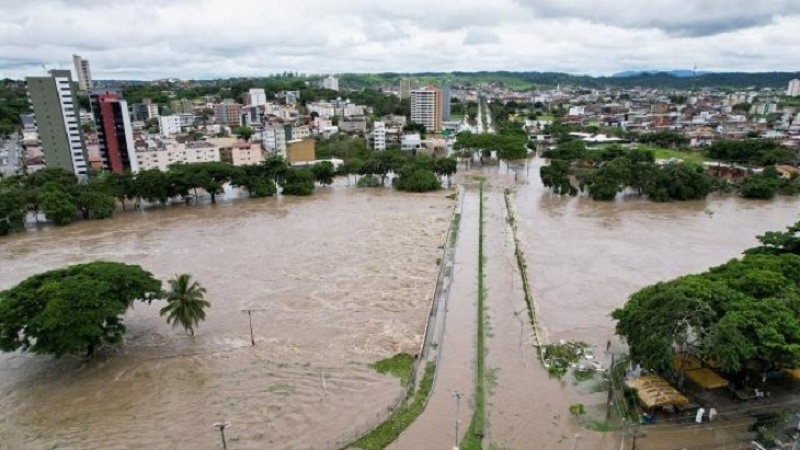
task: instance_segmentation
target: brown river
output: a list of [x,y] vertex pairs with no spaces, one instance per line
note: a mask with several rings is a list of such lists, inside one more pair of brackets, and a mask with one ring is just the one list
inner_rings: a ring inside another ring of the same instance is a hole
[[[192,273],[207,289],[212,308],[194,338],[168,326],[158,314],[159,305],[138,304],[126,315],[127,345],[116,351],[106,351],[88,362],[79,357],[52,358],[17,354],[0,355],[0,448],[147,449],[212,449],[221,447],[219,434],[211,425],[222,420],[232,423],[226,434],[233,449],[322,449],[333,448],[356,429],[375,422],[402,391],[398,379],[375,373],[367,364],[403,351],[417,353],[434,287],[437,264],[453,204],[445,192],[429,195],[405,195],[387,191],[366,192],[343,188],[322,188],[311,198],[248,199],[204,205],[121,213],[114,220],[78,223],[64,228],[46,228],[0,239],[0,289],[11,287],[34,273],[74,263],[104,259],[140,264],[164,281],[176,273]],[[258,310],[252,314],[256,346],[251,347],[246,307]]]
[[[183,206],[117,215],[117,219],[32,231],[0,240],[0,289],[7,288],[36,273],[68,264],[103,259],[139,264],[165,280],[176,273],[189,272],[207,287],[212,309],[194,339],[165,324],[158,314],[159,305],[137,305],[125,318],[129,329],[125,347],[108,350],[88,362],[79,357],[56,359],[18,354],[0,355],[0,449],[37,448],[104,449],[140,448],[221,449],[214,421],[227,420],[230,449],[333,449],[359,426],[374,423],[401,394],[397,379],[376,374],[367,364],[402,351],[417,352],[437,275],[437,262],[454,203],[443,194],[409,195],[386,191],[366,191],[340,187],[319,189],[315,197],[231,201],[212,206]],[[756,243],[755,234],[782,229],[800,218],[797,200],[790,199],[760,202],[714,197],[702,202],[658,204],[632,198],[609,203],[551,195],[538,181],[539,159],[533,161],[527,178],[522,170],[514,197],[518,227],[541,324],[547,340],[579,339],[601,348],[614,332],[609,312],[642,286],[725,262]],[[500,372],[491,412],[496,435],[514,432],[513,440],[494,439],[507,448],[572,448],[573,428],[564,416],[575,395],[563,382],[557,390],[540,372],[522,391],[504,390],[536,366],[535,352],[503,351],[503,346],[518,349],[523,339],[513,314],[519,304],[492,305],[496,328],[489,342],[489,364]],[[489,267],[490,280],[508,280],[508,292],[518,295],[507,250],[499,251],[488,261],[503,261],[503,269]],[[611,439],[585,437],[580,448],[609,448]],[[500,194],[495,194],[489,220],[504,221]],[[246,308],[252,308],[256,346],[251,348]],[[515,181],[500,170],[496,186]],[[503,401],[530,403],[504,410]],[[531,426],[530,412],[546,426]],[[501,226],[491,225],[486,229],[506,233]],[[507,235],[496,244],[507,248]]]

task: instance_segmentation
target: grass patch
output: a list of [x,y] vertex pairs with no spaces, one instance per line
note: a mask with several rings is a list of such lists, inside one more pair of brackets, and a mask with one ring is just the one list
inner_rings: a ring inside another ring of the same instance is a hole
[[414,359],[410,354],[404,353],[400,353],[390,358],[381,360],[373,364],[372,366],[378,373],[385,374],[390,374],[398,378],[403,386],[407,385],[410,381],[413,369]]
[[485,370],[485,328],[484,313],[486,293],[484,282],[484,269],[485,265],[484,250],[484,209],[483,180],[481,180],[479,190],[480,197],[479,208],[479,237],[478,260],[478,287],[477,322],[477,338],[476,381],[474,403],[474,412],[469,426],[459,450],[481,450],[484,433],[486,377]]
[[615,430],[615,426],[609,423],[605,422],[596,421],[592,421],[586,424],[586,428],[593,431],[602,432],[609,432]]
[[354,447],[364,450],[382,450],[398,438],[401,433],[423,412],[427,398],[432,386],[435,369],[435,362],[430,362],[426,367],[424,375],[419,388],[413,395],[410,402],[405,403],[396,409],[388,419],[366,435],[359,439],[351,445],[344,448]]
[[643,150],[652,150],[656,159],[679,159],[690,163],[701,164],[705,162],[712,161],[699,152],[691,151],[683,151],[652,147],[640,146],[639,148]]
[[544,351],[544,361],[550,375],[554,377],[559,378],[566,374],[570,366],[579,362],[587,353],[589,349],[589,345],[583,342],[574,342],[570,341],[562,344],[550,344],[545,346]]

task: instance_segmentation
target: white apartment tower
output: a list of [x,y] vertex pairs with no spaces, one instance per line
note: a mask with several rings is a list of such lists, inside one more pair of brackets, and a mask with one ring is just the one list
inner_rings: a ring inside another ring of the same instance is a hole
[[325,89],[339,91],[339,83],[338,78],[337,78],[333,76],[328,76],[322,80],[322,87]]
[[167,137],[180,133],[182,124],[181,116],[177,115],[173,115],[169,116],[161,116],[158,118],[159,122],[159,128],[161,136],[166,138]]
[[377,151],[386,149],[386,128],[384,122],[374,122],[374,128],[372,134],[373,150]]
[[411,111],[411,121],[425,126],[426,131],[431,134],[438,133],[442,127],[442,94],[440,90],[432,86],[429,86],[423,89],[415,90],[410,91]]
[[264,89],[255,88],[251,88],[247,96],[247,104],[253,106],[262,106],[267,104],[267,97]]
[[89,61],[82,58],[78,55],[73,54],[73,62],[77,79],[78,80],[79,90],[83,92],[87,92],[93,88],[93,84]]
[[787,95],[790,96],[800,96],[800,79],[794,79],[789,82],[789,83],[787,91]]

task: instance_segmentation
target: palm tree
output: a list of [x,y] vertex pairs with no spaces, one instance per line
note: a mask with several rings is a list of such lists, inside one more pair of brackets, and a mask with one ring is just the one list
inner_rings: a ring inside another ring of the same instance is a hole
[[210,306],[210,303],[203,298],[207,290],[196,281],[192,281],[190,274],[181,274],[168,281],[170,289],[166,294],[167,305],[160,310],[160,316],[167,315],[167,323],[171,323],[173,327],[180,325],[193,336],[195,327],[197,327],[200,321],[205,319],[206,315],[204,309]]

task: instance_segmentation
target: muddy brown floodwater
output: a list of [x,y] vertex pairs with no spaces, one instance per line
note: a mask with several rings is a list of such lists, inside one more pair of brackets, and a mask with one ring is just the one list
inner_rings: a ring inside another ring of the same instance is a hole
[[[77,357],[54,358],[13,353],[0,356],[0,448],[147,449],[213,449],[222,446],[212,424],[223,419],[232,423],[226,434],[236,449],[334,449],[344,435],[377,421],[402,391],[397,379],[375,373],[367,364],[402,351],[417,352],[436,279],[437,262],[454,203],[442,194],[414,195],[327,187],[308,199],[287,198],[231,201],[212,206],[190,206],[121,214],[109,221],[83,222],[64,228],[47,228],[0,239],[0,289],[8,288],[36,273],[70,264],[103,259],[139,264],[164,280],[176,273],[189,272],[207,287],[212,307],[194,339],[165,324],[158,314],[159,304],[138,304],[126,315],[127,345],[117,350],[106,350],[89,362]],[[252,308],[256,347],[251,347],[245,308]]]

